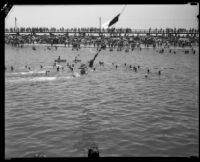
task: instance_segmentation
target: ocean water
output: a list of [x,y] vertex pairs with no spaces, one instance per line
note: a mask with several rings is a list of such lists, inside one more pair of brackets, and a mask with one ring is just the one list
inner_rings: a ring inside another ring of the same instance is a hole
[[[195,56],[191,52],[188,54],[184,54],[184,49],[172,49],[177,54],[169,53],[169,49],[165,49],[163,55],[157,52],[158,49],[146,49],[130,51],[129,53],[105,50],[101,51],[95,62],[96,71],[91,70],[85,75],[80,77],[78,67],[79,63],[75,65],[74,77],[65,64],[61,64],[65,69],[58,72],[52,66],[55,60],[59,56],[71,63],[73,59],[77,56],[81,58],[82,62],[86,62],[93,57],[95,53],[95,49],[83,48],[78,51],[73,51],[69,48],[59,47],[57,50],[53,48],[49,50],[44,46],[36,46],[36,51],[29,46],[22,48],[12,47],[5,45],[5,64],[7,68],[5,72],[5,158],[20,157],[32,157],[36,154],[44,154],[48,157],[87,157],[87,150],[92,144],[96,144],[99,149],[101,157],[113,156],[116,157],[126,156],[131,157],[146,157],[156,156],[161,157],[172,156],[198,156],[199,148],[199,99],[199,52],[197,47]],[[137,72],[124,67],[124,63],[140,66]],[[147,78],[144,78],[148,67],[150,71]],[[97,65],[99,61],[104,61],[104,66]],[[45,75],[45,70],[50,70],[49,76]],[[14,68],[14,72],[9,71],[11,64]],[[26,70],[25,65],[31,66],[31,70]],[[116,69],[111,63],[120,66]],[[159,77],[158,70],[162,70]],[[40,69],[40,65],[43,65],[43,69]]]

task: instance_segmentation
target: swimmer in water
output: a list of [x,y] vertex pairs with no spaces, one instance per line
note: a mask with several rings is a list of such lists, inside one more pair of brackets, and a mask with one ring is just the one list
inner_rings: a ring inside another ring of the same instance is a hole
[[137,72],[137,68],[135,66],[134,68],[135,72]]
[[28,69],[31,70],[30,66]]
[[53,69],[56,65],[56,61],[53,65]]
[[117,70],[118,66],[118,65],[115,66]]
[[14,69],[12,65],[11,67],[11,71],[15,70]]
[[148,75],[150,72],[149,67],[147,70]]
[[145,78],[147,79],[148,75],[149,74],[145,74]]
[[104,62],[99,61],[99,65],[102,66],[104,66]]
[[46,77],[50,71],[49,70],[45,72]]
[[82,75],[86,74],[86,72],[85,68],[82,68],[80,72],[81,76]]
[[41,64],[40,66],[41,70],[43,67]]
[[159,75],[161,75],[161,71],[159,69],[158,74]]
[[72,73],[73,71],[73,69],[70,65],[68,66]]
[[57,73],[59,70],[59,65],[57,68]]
[[82,75],[86,74],[87,68],[87,66],[86,65],[82,63],[79,68],[80,70],[81,68],[80,74]]

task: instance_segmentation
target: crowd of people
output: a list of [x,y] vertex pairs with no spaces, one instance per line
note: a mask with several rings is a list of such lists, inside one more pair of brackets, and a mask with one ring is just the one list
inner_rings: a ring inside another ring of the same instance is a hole
[[124,46],[125,48],[126,49],[130,49],[134,50],[135,47],[139,47],[142,43],[145,47],[153,46],[151,47],[168,46],[178,46],[180,47],[191,46],[194,44],[198,45],[199,41],[199,36],[196,34],[188,34],[184,35],[176,34],[164,34],[155,36],[150,34],[142,35],[136,34],[138,35],[133,35],[125,33],[122,33],[112,32],[110,33],[98,33],[94,34],[88,33],[80,33],[78,34],[74,33],[70,35],[69,33],[61,34],[58,35],[50,33],[51,34],[27,34],[29,35],[23,34],[5,34],[5,42],[6,44],[10,44],[17,47],[22,47],[26,44],[50,44],[51,46],[59,44],[65,45],[63,46],[68,47],[72,47],[72,50],[77,50],[81,48],[82,47],[97,47],[101,44],[103,44],[105,48],[109,47],[111,52],[116,46],[119,52]]
[[62,28],[57,29],[54,27],[50,28],[44,27],[35,27],[29,28],[31,27],[24,28],[26,27],[22,27],[20,28],[5,28],[5,32],[32,32],[30,33],[39,32],[41,33],[46,32],[82,32],[116,32],[129,33],[136,32],[141,33],[139,32],[153,33],[157,32],[158,33],[178,33],[176,34],[185,33],[197,33],[199,32],[198,29],[191,28],[187,30],[187,29],[181,28],[175,29],[177,28],[171,28],[161,29],[163,28],[157,29],[152,29],[150,28],[145,30],[140,30],[128,28],[102,28],[102,29],[94,27],[86,28],[73,28],[69,29],[69,28],[66,29],[62,27]]

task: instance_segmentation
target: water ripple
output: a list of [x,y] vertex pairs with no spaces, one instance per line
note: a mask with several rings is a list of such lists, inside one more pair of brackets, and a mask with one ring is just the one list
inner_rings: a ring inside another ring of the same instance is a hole
[[[134,51],[133,54],[102,51],[95,63],[96,71],[81,77],[73,78],[68,71],[61,72],[55,76],[44,76],[43,72],[40,72],[40,64],[43,64],[50,68],[52,61],[59,56],[70,61],[72,61],[77,53],[67,48],[60,48],[56,51],[45,51],[42,47],[37,49],[36,53],[28,47],[17,51],[13,48],[6,47],[5,64],[8,66],[12,65],[16,68],[16,73],[6,72],[5,78],[5,149],[6,157],[32,157],[36,154],[44,154],[48,157],[53,157],[87,156],[87,149],[94,143],[99,147],[101,156],[197,156],[199,139],[198,130],[198,113],[199,109],[198,102],[198,65],[198,55],[185,55],[180,52],[175,55],[166,54],[164,55],[159,55],[152,49],[145,49],[141,51]],[[86,61],[94,55],[86,49],[81,49],[81,60]],[[141,66],[137,73],[124,67],[124,63]],[[33,72],[26,72],[23,68],[25,62],[33,68]],[[106,66],[100,67],[97,63],[104,60]],[[147,73],[147,68],[151,68],[147,79],[143,76]],[[120,66],[117,70],[112,65],[112,61]],[[159,69],[163,70],[160,77],[156,74]]]

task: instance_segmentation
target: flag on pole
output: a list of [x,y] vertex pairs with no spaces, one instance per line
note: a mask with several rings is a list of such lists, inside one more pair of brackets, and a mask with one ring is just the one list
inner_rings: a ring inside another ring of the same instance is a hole
[[120,14],[119,14],[112,19],[108,21],[102,25],[102,28],[108,28],[115,24],[119,19]]
[[112,19],[108,26],[109,27],[113,25],[118,21],[120,14],[117,15],[117,16]]

